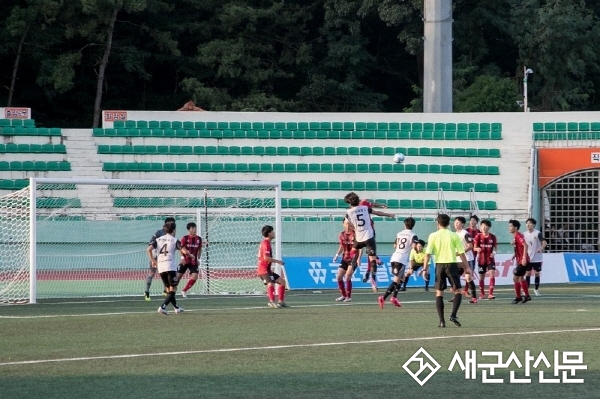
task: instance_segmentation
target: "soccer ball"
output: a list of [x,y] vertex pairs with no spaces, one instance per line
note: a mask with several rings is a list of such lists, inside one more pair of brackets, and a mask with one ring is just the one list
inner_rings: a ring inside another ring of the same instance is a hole
[[395,163],[403,163],[405,159],[405,158],[404,154],[400,153],[396,153],[393,159]]

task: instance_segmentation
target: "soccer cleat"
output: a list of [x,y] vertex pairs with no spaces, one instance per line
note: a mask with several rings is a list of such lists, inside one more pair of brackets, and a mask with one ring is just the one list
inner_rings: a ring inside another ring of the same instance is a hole
[[174,311],[177,314],[183,313],[186,310],[180,307],[176,307]]
[[471,298],[469,302],[469,303],[473,304],[477,304],[477,298]]
[[538,290],[536,289],[534,289],[535,296],[537,297],[541,296]]
[[277,305],[278,308],[287,308],[291,307],[284,302],[282,301],[280,302],[278,302]]
[[382,310],[383,309],[385,304],[385,300],[383,296],[379,296],[378,299],[379,306]]
[[454,297],[453,297],[449,300],[447,301],[451,303],[454,301]]
[[343,302],[345,303],[349,303],[352,302],[352,298],[350,297],[346,297],[348,298],[345,298]]
[[482,291],[480,294],[479,299],[485,299],[485,292]]
[[439,325],[437,326],[440,328],[444,328],[446,327],[445,322],[446,321],[440,321]]
[[278,308],[277,304],[275,302],[271,301],[269,302],[268,303],[268,307],[271,308]]
[[425,292],[429,292],[429,289],[427,288],[425,288]]
[[458,327],[461,327],[461,324],[456,316],[451,316],[450,315],[449,320],[452,322]]
[[183,298],[187,298],[187,292],[183,290],[181,291],[181,295]]
[[527,302],[531,301],[531,296],[525,296],[522,301],[522,305],[523,304]]
[[150,301],[151,299],[149,293],[150,292],[146,292],[145,291],[144,296],[145,301]]
[[490,294],[491,295],[488,295],[487,299],[490,300],[494,300],[495,298],[495,296]]
[[162,306],[158,308],[158,313],[162,314],[163,315],[168,315],[168,311],[167,313],[166,309],[162,308]]
[[406,287],[403,287],[398,290],[400,291],[406,291]]
[[339,296],[341,297],[336,298],[335,301],[338,302],[342,302],[347,298],[343,296]]
[[511,303],[513,304],[517,304],[523,301],[524,300],[520,297],[518,297],[514,299]]
[[391,303],[396,307],[401,307],[401,303],[400,302],[397,298],[393,297],[390,300]]

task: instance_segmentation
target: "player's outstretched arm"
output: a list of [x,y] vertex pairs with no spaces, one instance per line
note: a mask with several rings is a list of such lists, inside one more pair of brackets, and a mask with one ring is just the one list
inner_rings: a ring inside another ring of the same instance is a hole
[[372,210],[371,214],[374,215],[378,216],[391,218],[395,218],[395,215],[390,213],[383,212],[374,210]]

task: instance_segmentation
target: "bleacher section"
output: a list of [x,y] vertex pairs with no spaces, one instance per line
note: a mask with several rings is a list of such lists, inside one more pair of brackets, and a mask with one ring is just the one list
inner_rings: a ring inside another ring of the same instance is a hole
[[600,139],[600,122],[545,122],[547,123],[537,122],[533,124],[533,139],[543,141],[566,140],[593,140]]

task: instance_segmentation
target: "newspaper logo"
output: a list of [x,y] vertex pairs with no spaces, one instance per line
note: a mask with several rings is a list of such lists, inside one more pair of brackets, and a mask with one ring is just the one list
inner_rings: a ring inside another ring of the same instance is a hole
[[308,270],[310,275],[316,284],[324,284],[326,278],[327,270],[322,268],[321,266],[321,262],[309,262],[310,266],[309,270]]
[[[412,378],[418,383],[422,386],[441,368],[440,364],[430,355],[429,355],[425,349],[421,347],[415,354],[404,363],[403,367]],[[419,367],[417,371],[413,372],[409,367],[409,365],[414,362],[417,362]],[[420,377],[426,370],[430,370],[429,371],[422,380]]]

